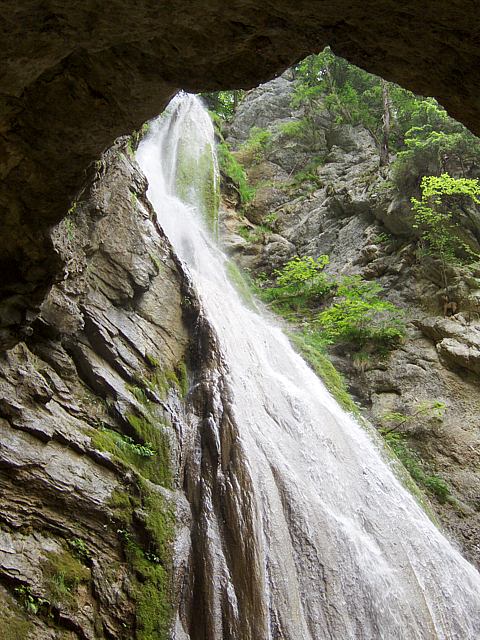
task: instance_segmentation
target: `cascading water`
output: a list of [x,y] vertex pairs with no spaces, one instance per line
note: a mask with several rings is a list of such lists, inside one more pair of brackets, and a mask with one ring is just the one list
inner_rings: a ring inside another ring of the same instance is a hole
[[197,163],[204,177],[216,178],[215,161],[210,154],[211,167],[206,170],[204,156],[214,148],[213,127],[199,100],[190,95],[175,99],[167,114],[154,122],[136,157],[149,181],[149,197],[173,247],[191,275],[205,317],[212,328],[223,369],[210,377],[213,387],[225,376],[228,389],[216,395],[202,424],[200,438],[195,455],[203,461],[197,465],[200,475],[189,495],[197,525],[189,581],[182,597],[192,600],[184,607],[173,637],[197,640],[374,640],[421,639],[478,640],[480,636],[480,575],[449,543],[396,478],[363,428],[340,408],[317,377],[292,348],[280,329],[245,307],[226,276],[226,258],[215,245],[203,221],[210,200],[204,196],[207,190],[192,172],[189,189],[181,182]]

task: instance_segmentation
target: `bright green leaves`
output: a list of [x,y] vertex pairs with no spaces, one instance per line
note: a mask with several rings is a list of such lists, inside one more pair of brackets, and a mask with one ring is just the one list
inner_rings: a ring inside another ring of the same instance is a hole
[[358,276],[351,276],[343,279],[338,287],[334,303],[318,315],[318,322],[323,331],[325,338],[330,342],[354,342],[359,346],[363,346],[368,343],[374,343],[379,347],[390,348],[400,341],[405,332],[400,310],[391,303],[380,297],[382,290],[381,286],[376,283],[364,280]]
[[441,197],[446,196],[466,196],[472,199],[475,203],[480,204],[478,197],[480,194],[480,187],[478,179],[456,178],[451,177],[447,172],[439,176],[425,176],[422,180],[421,184],[422,194],[422,200],[437,196],[436,200],[441,202]]
[[206,102],[209,109],[218,117],[226,121],[230,121],[233,117],[238,104],[243,98],[246,92],[242,90],[225,90],[223,91],[202,93],[201,96]]
[[415,198],[411,199],[414,216],[414,228],[419,230],[421,239],[426,243],[429,253],[441,260],[444,266],[448,263],[467,262],[478,257],[462,238],[459,232],[458,216],[459,208],[463,204],[480,204],[480,186],[477,179],[455,178],[445,173],[440,176],[425,176],[421,183],[421,201]]
[[324,274],[323,270],[329,262],[328,256],[322,255],[315,259],[310,256],[296,257],[288,261],[281,270],[275,270],[276,286],[259,289],[260,297],[288,319],[294,319],[294,314],[299,314],[308,320],[310,328],[315,330],[323,343],[349,343],[360,349],[367,345],[378,351],[391,349],[402,339],[405,329],[400,309],[383,298],[381,286],[374,282],[364,280],[359,276],[345,277],[338,281]]
[[277,270],[273,273],[277,276],[277,283],[281,286],[286,286],[299,284],[315,278],[324,268],[329,262],[329,257],[325,255],[321,255],[316,259],[310,256],[296,257],[288,261],[281,270]]

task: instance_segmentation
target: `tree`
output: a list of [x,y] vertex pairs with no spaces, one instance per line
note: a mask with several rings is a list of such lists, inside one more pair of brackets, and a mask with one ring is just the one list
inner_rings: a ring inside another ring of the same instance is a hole
[[390,128],[391,115],[390,108],[390,97],[388,83],[382,79],[381,80],[383,110],[382,127],[382,140],[380,148],[380,166],[387,166],[389,163],[389,150]]
[[458,219],[460,208],[465,205],[472,204],[480,204],[480,187],[478,179],[454,178],[445,173],[440,176],[424,176],[421,182],[421,200],[411,198],[414,215],[414,228],[419,230],[421,239],[425,242],[429,253],[440,260],[445,287],[448,288],[447,269],[448,264],[471,261],[480,257],[471,249],[462,237]]
[[233,117],[240,101],[245,96],[245,91],[241,90],[230,90],[226,91],[208,92],[200,94],[205,101],[210,111],[212,111],[225,121],[230,121]]
[[450,171],[466,177],[480,162],[480,141],[462,125],[449,117],[446,111],[432,98],[420,98],[413,96],[402,103],[396,117],[396,134],[398,140],[403,140],[398,147],[399,152],[394,167],[395,181],[400,188],[416,188],[422,176]]
[[390,105],[390,84],[334,55],[328,47],[321,54],[310,56],[296,67],[296,87],[293,100],[293,106],[303,106],[306,120],[313,131],[316,126],[316,116],[321,109],[327,109],[338,124],[363,125],[370,133],[379,151],[381,167],[388,164],[389,158],[391,110]]

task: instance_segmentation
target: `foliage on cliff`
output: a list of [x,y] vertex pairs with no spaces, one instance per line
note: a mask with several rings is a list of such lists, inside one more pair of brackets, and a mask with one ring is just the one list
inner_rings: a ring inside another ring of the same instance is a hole
[[306,122],[313,130],[319,113],[326,110],[338,124],[362,125],[369,131],[377,146],[382,164],[386,164],[391,153],[397,154],[394,161],[396,181],[403,186],[416,187],[424,174],[438,174],[454,167],[465,177],[480,161],[480,141],[461,124],[450,117],[435,99],[417,96],[395,84],[387,82],[359,68],[336,56],[327,48],[322,53],[308,57],[295,67],[296,85],[292,105],[303,108]]

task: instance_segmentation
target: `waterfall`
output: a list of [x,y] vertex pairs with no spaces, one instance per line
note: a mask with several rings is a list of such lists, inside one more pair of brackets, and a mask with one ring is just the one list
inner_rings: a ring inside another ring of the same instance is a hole
[[[186,484],[195,522],[189,567],[182,594],[183,601],[173,638],[197,640],[426,640],[478,640],[480,636],[480,576],[440,532],[398,480],[366,430],[340,408],[319,379],[293,349],[279,327],[245,306],[226,276],[227,259],[217,247],[205,223],[206,191],[194,169],[198,166],[204,179],[216,180],[216,161],[206,170],[205,156],[214,148],[213,127],[198,98],[183,95],[172,102],[167,114],[154,121],[136,156],[149,182],[149,196],[160,222],[191,278],[201,309],[214,337],[209,348],[217,350],[217,370],[211,367],[207,377],[213,395],[202,411],[192,455],[195,472]],[[183,183],[186,172],[191,171],[189,189]]]

